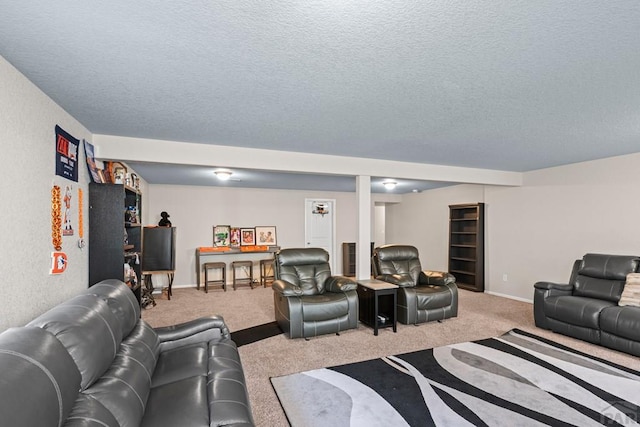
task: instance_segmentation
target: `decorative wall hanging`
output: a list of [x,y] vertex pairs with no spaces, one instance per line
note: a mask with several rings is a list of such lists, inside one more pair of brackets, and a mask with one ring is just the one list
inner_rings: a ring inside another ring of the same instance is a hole
[[52,242],[53,246],[56,251],[61,251],[62,247],[62,235],[61,230],[62,224],[61,201],[61,190],[59,186],[53,185],[51,193],[51,230]]
[[241,228],[241,246],[249,246],[254,245],[256,244],[255,233],[255,229],[253,228]]
[[72,224],[71,208],[72,192],[72,186],[65,186],[65,193],[63,198],[64,208],[64,217],[62,233],[65,236],[73,236],[74,232]]
[[230,244],[230,226],[226,225],[217,225],[213,227],[214,243],[214,247],[228,247]]
[[78,191],[78,247],[82,249],[85,245],[84,236],[84,228],[83,205],[84,204],[83,197],[83,190],[79,188]]
[[231,227],[230,232],[230,246],[235,248],[240,247],[241,243],[241,229],[237,227]]
[[276,230],[276,226],[256,226],[255,231],[256,245],[264,245],[273,246],[277,245]]
[[92,144],[85,140],[83,140],[84,150],[85,148],[85,154],[87,165],[92,181],[96,183],[105,183],[103,171],[98,168],[95,161],[94,152],[94,148]]
[[312,213],[314,214],[318,214],[324,216],[324,215],[329,213],[329,211],[328,206],[324,203],[314,202],[313,204],[313,208]]
[[56,174],[70,180],[77,182],[78,180],[77,159],[78,153],[78,149],[80,141],[69,134],[57,125],[55,126],[56,139]]

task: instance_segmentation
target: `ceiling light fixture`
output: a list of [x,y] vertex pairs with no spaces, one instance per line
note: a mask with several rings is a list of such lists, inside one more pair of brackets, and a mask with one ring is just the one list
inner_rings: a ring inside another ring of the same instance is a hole
[[223,170],[216,170],[218,171],[214,171],[214,173],[218,179],[225,181],[230,179],[232,173],[231,171]]
[[396,187],[397,183],[397,182],[391,180],[387,180],[383,182],[383,186],[388,190],[392,190]]

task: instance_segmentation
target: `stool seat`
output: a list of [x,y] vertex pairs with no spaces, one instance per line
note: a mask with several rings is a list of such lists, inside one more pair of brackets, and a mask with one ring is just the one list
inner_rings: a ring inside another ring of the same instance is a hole
[[[208,293],[208,288],[209,284],[214,285],[221,285],[223,290],[226,292],[226,262],[208,262],[203,264],[204,272],[204,289],[205,293]],[[209,280],[208,274],[210,269],[214,270],[217,269],[221,271],[221,278]],[[199,282],[197,285],[197,289],[199,289]]]
[[260,269],[260,282],[263,287],[267,287],[267,282],[272,282],[275,280],[274,267],[274,259],[263,259],[259,261]]
[[[247,284],[251,286],[251,289],[253,289],[253,262],[249,260],[240,260],[231,262],[232,274],[232,279],[233,288],[235,291],[238,285]],[[244,269],[247,277],[238,277],[236,273],[238,269]]]

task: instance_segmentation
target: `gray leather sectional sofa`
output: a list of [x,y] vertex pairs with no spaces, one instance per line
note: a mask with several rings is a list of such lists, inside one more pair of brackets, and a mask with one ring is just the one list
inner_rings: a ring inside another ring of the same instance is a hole
[[580,260],[575,260],[568,285],[548,282],[535,282],[534,299],[534,316],[536,326],[638,356],[640,356],[640,307],[618,305],[626,280],[627,274],[638,272],[640,265],[640,257],[630,256],[595,254],[587,254]]
[[99,426],[103,427],[134,426],[252,426],[253,422],[242,367],[237,349],[222,318],[214,317],[198,319],[184,324],[154,329],[140,319],[140,308],[131,290],[121,281],[109,280],[95,285],[73,298],[56,306],[23,327],[11,328],[0,335],[0,424],[8,426]]

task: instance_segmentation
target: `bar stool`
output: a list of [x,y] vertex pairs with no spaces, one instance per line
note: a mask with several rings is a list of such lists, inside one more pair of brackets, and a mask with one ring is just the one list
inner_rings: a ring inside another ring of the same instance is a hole
[[272,282],[275,280],[274,269],[274,259],[264,259],[259,261],[260,271],[260,282],[263,287],[267,287],[267,281]]
[[[222,285],[222,289],[226,292],[226,262],[208,262],[203,264],[204,272],[204,289],[205,293],[208,293],[208,284],[217,285]],[[209,280],[208,275],[210,269],[219,269],[221,272],[221,278]],[[199,283],[198,286],[199,289]]]
[[[233,280],[233,289],[236,290],[237,285],[245,284],[249,284],[253,290],[253,261],[244,261],[233,261],[231,264],[232,268]],[[238,268],[244,269],[245,273],[248,277],[242,278],[237,277],[236,272]]]

